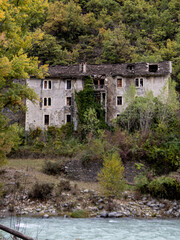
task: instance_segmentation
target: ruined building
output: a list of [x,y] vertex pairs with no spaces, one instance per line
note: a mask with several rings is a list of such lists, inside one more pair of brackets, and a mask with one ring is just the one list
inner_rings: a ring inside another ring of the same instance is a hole
[[77,109],[75,101],[75,91],[83,90],[86,77],[92,76],[95,93],[105,110],[105,120],[109,123],[121,113],[125,109],[126,105],[124,95],[131,84],[135,84],[138,96],[143,96],[147,90],[152,90],[154,97],[158,95],[165,85],[171,73],[171,62],[167,61],[154,64],[150,63],[117,64],[112,64],[90,65],[86,64],[49,67],[49,76],[44,80],[33,78],[27,80],[27,84],[39,95],[41,101],[34,104],[27,99],[27,106],[28,110],[26,114],[26,130],[33,129],[37,127],[45,128],[49,125],[60,127],[68,122],[74,122],[74,126],[77,127]]

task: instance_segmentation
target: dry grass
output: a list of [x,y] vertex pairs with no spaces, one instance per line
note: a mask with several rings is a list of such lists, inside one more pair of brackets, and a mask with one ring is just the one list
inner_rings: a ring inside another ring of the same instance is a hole
[[[36,181],[40,182],[57,184],[62,178],[58,176],[47,175],[42,172],[42,169],[44,162],[45,159],[8,159],[8,163],[3,168],[8,171],[14,173],[12,172],[18,171],[22,171],[24,177],[21,176],[20,180],[24,182],[25,180],[26,184],[26,187],[30,188]],[[94,190],[99,192],[100,191],[99,184],[95,182],[72,181],[71,181],[70,181],[72,186],[76,185],[79,189],[85,189]]]

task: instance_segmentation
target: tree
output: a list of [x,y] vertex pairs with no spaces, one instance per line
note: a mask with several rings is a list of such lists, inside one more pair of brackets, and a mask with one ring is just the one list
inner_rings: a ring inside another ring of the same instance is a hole
[[99,172],[98,178],[100,185],[104,194],[109,197],[112,196],[120,197],[125,187],[124,172],[124,168],[121,162],[120,156],[119,156],[118,152],[113,152],[115,153],[112,153],[105,155],[104,159],[103,168],[102,167],[100,174]]
[[[47,1],[39,0],[15,1],[2,0],[0,3],[0,75],[0,149],[0,166],[4,161],[6,154],[10,152],[11,148],[17,144],[18,140],[18,133],[17,126],[13,125],[9,125],[5,112],[10,111],[25,110],[24,101],[25,98],[35,101],[37,97],[33,91],[28,86],[17,83],[14,79],[25,79],[32,75],[36,75],[41,78],[43,78],[47,71],[47,66],[39,66],[39,62],[37,58],[32,57],[28,57],[27,53],[28,49],[32,47],[32,45],[40,40],[43,35],[40,29],[35,29],[43,15],[47,6]],[[29,16],[31,15],[35,14],[35,15],[31,22]]]

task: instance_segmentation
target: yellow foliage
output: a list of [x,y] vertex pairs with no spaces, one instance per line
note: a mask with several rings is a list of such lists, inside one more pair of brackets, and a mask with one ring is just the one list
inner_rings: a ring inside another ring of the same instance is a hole
[[120,197],[123,191],[125,186],[124,175],[124,168],[121,162],[120,156],[119,156],[118,152],[114,152],[114,153],[106,155],[104,158],[104,162],[103,167],[101,171],[98,176],[99,183],[102,189],[103,193],[107,196],[113,196]]

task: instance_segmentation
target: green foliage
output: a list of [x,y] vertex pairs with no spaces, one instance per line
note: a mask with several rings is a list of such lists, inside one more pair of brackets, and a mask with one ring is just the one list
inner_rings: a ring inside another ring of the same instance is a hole
[[174,179],[169,177],[165,177],[164,176],[160,177],[151,181],[148,186],[149,193],[154,197],[160,198],[173,199],[180,199],[180,183],[179,183]]
[[45,11],[47,8],[47,1],[37,0],[29,0],[21,2],[15,1],[1,0],[0,5],[0,61],[1,66],[0,73],[0,147],[0,165],[2,165],[6,156],[12,148],[16,148],[20,141],[18,130],[19,132],[17,125],[8,125],[8,120],[4,116],[6,111],[10,111],[14,112],[25,109],[24,102],[26,98],[34,101],[38,99],[36,95],[29,87],[14,82],[13,79],[18,79],[27,78],[31,75],[35,75],[42,78],[47,71],[47,66],[39,66],[38,58],[28,56],[27,51],[31,48],[33,44],[38,42],[42,38],[43,34],[40,29],[36,29],[39,24],[41,25],[45,17]]
[[92,81],[91,77],[87,77],[85,81],[85,88],[79,92],[76,92],[76,100],[78,111],[78,116],[79,122],[85,134],[89,133],[91,134],[95,134],[99,128],[105,128],[106,126],[104,116],[104,111],[100,102],[96,99]]
[[142,193],[143,194],[148,193],[148,187],[149,181],[146,176],[145,174],[142,174],[138,175],[135,179],[136,189]]
[[[179,57],[180,41],[179,12],[180,8],[178,0],[160,1],[132,0],[91,0],[59,1],[51,0],[49,3],[39,0],[34,1],[32,5],[32,0],[29,0],[24,3],[25,18],[22,10],[17,14],[22,17],[18,19],[18,22],[23,25],[22,37],[27,28],[33,30],[34,35],[38,36],[39,26],[44,29],[45,35],[39,45],[36,41],[32,42],[34,46],[33,51],[28,51],[31,56],[38,56],[43,63],[58,64],[63,64],[78,63],[84,61],[91,63],[117,63],[133,61],[141,61],[156,62],[170,59],[173,63],[173,77],[178,83],[180,80]],[[17,29],[12,25],[9,18],[8,27],[11,29]],[[32,6],[33,4],[35,15],[32,14]],[[24,44],[30,49],[31,44]],[[1,13],[1,20],[5,16]]]
[[158,127],[159,124],[164,124],[171,130],[178,127],[178,121],[176,111],[179,105],[177,98],[177,95],[175,91],[174,84],[173,85],[169,82],[168,87],[169,85],[169,92],[167,92],[167,85],[162,94],[157,98],[153,96],[152,92],[146,92],[145,97],[136,97],[134,100],[134,97],[129,97],[129,93],[126,97],[127,99],[129,98],[129,104],[123,113],[118,117],[117,121],[118,125],[124,129],[126,129],[130,132],[135,132],[133,131],[139,130],[146,133],[151,129]]
[[173,133],[168,133],[163,127],[162,132],[158,131],[149,136],[147,140],[145,141],[144,145],[144,149],[146,152],[146,157],[148,161],[158,174],[168,173],[168,172],[177,170],[179,168],[180,160],[179,158],[180,154],[180,145],[179,136]]
[[90,215],[87,214],[89,213],[84,210],[77,210],[73,212],[72,212],[70,216],[73,218],[86,218]]
[[52,193],[54,186],[52,183],[40,183],[36,182],[29,193],[29,197],[33,199],[46,200],[49,198]]
[[102,169],[98,176],[99,183],[102,188],[103,192],[106,196],[113,196],[120,197],[125,187],[124,174],[124,168],[121,162],[118,152],[115,152],[111,154],[107,154],[104,158],[103,168]]
[[61,161],[59,160],[54,161],[46,160],[44,163],[42,171],[46,174],[51,175],[60,175],[63,171],[64,173],[64,164],[62,160]]

